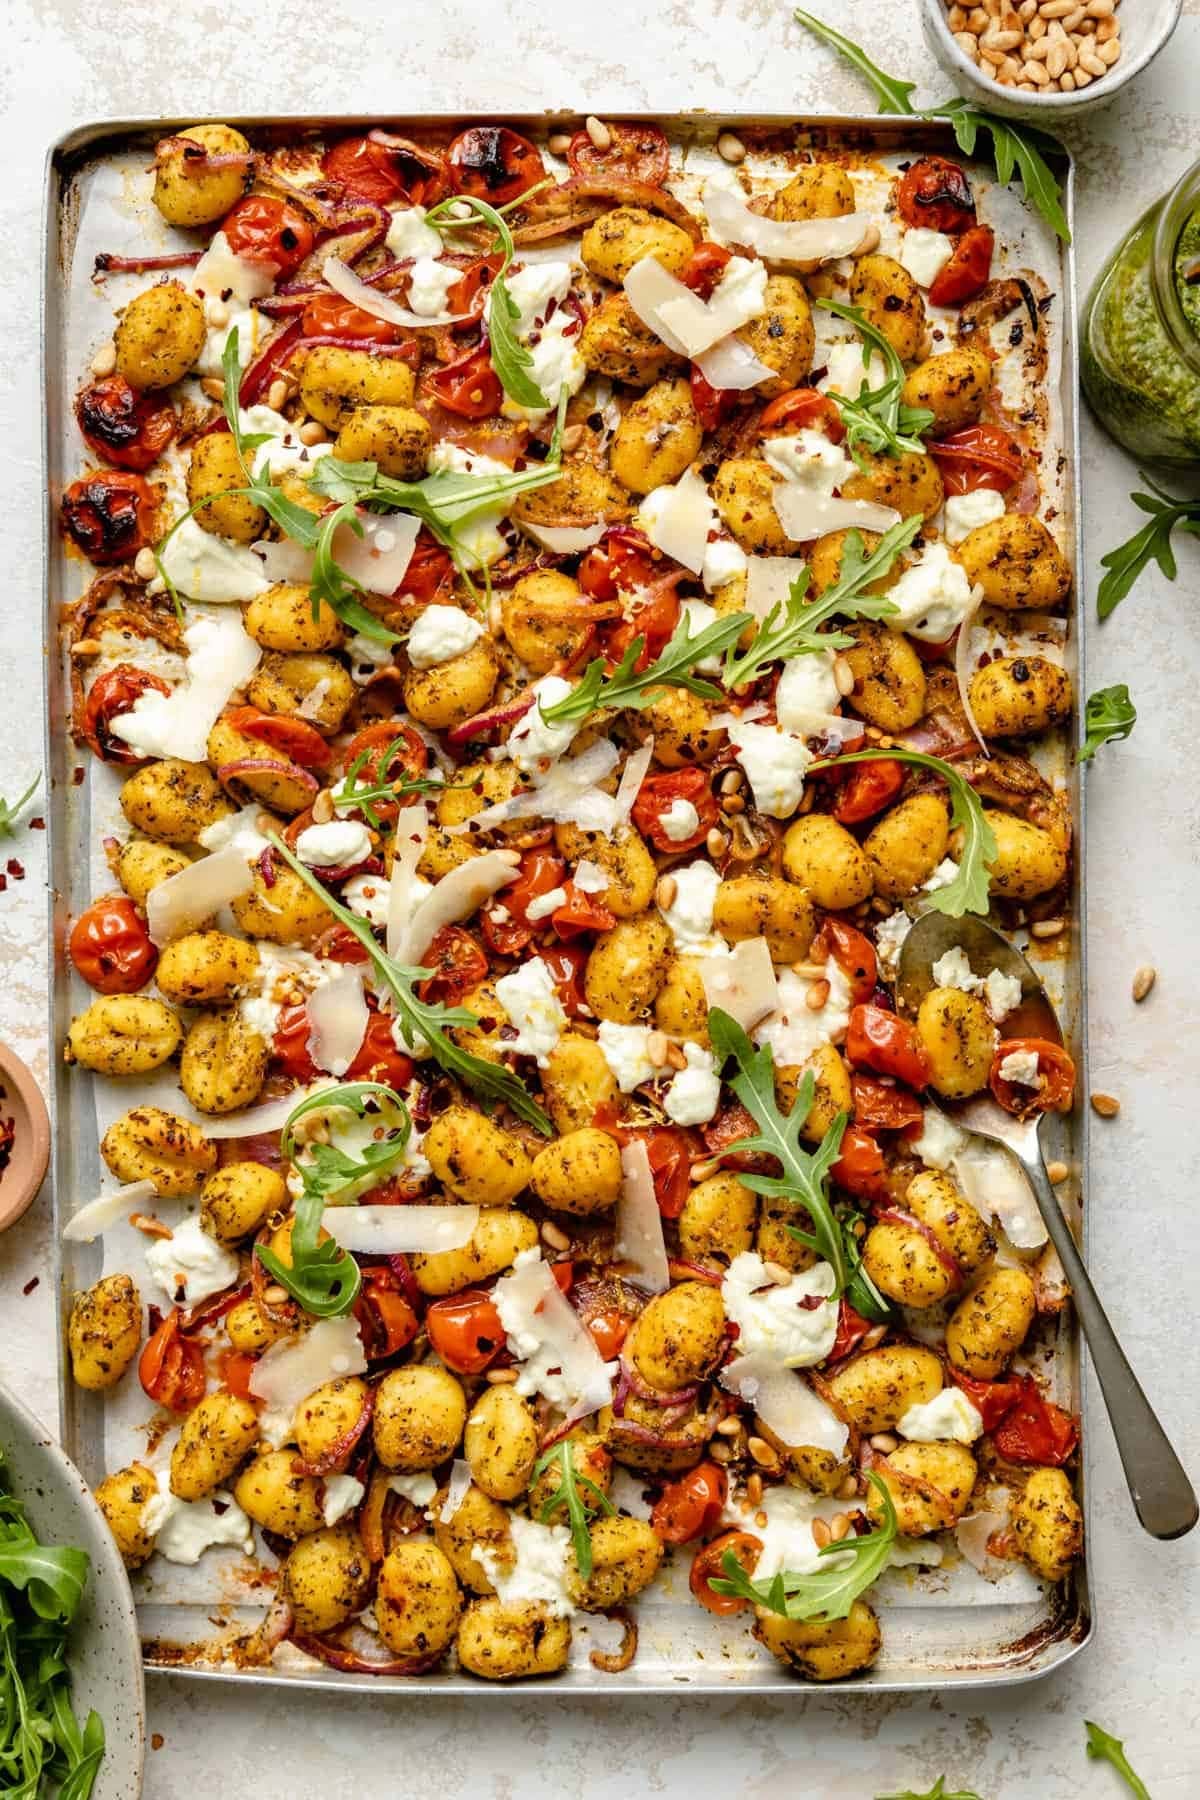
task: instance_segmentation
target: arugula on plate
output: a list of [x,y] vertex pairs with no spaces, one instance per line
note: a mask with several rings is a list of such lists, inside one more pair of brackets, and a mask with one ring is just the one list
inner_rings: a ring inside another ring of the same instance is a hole
[[591,1523],[599,1515],[614,1516],[617,1509],[596,1483],[576,1469],[573,1442],[569,1439],[562,1439],[538,1459],[532,1471],[530,1487],[549,1469],[557,1469],[560,1482],[539,1509],[538,1518],[545,1525],[562,1506],[566,1509],[578,1571],[582,1581],[587,1582],[593,1573],[594,1554],[590,1530]]
[[[846,428],[846,446],[861,467],[860,447],[874,454],[924,453],[923,436],[934,423],[935,416],[929,409],[910,406],[901,399],[906,376],[904,365],[890,341],[872,325],[860,308],[822,295],[816,301],[817,306],[854,325],[863,340],[864,375],[857,396],[847,396],[832,390],[829,394]],[[878,388],[867,387],[867,375],[873,350],[883,357],[887,377]]]
[[1103,743],[1127,739],[1135,726],[1137,715],[1126,684],[1116,684],[1092,693],[1086,701],[1084,720],[1085,728],[1085,742],[1077,754],[1077,763],[1088,762]]
[[612,675],[606,675],[604,658],[594,659],[568,694],[548,705],[538,704],[546,722],[581,721],[598,709],[641,709],[652,703],[657,689],[676,685],[710,701],[722,698],[720,688],[692,672],[698,663],[727,651],[753,617],[741,612],[718,619],[692,636],[685,612],[659,657],[640,673],[636,667],[645,645],[644,636],[633,639]]
[[1128,594],[1146,568],[1154,562],[1169,581],[1176,580],[1177,564],[1171,540],[1175,529],[1200,536],[1200,498],[1178,499],[1166,493],[1143,473],[1142,478],[1154,493],[1133,492],[1130,497],[1135,505],[1150,516],[1149,522],[1129,539],[1106,553],[1100,560],[1106,572],[1099,585],[1097,603],[1099,618],[1107,618]]
[[32,799],[40,784],[42,778],[40,771],[16,801],[10,804],[6,799],[0,796],[0,836],[12,835],[17,824],[22,811]]
[[718,1593],[746,1600],[791,1621],[818,1619],[829,1622],[847,1618],[856,1600],[886,1571],[898,1532],[897,1516],[886,1484],[872,1472],[867,1478],[878,1494],[884,1517],[880,1525],[861,1537],[852,1535],[818,1550],[819,1562],[830,1565],[811,1572],[778,1571],[773,1578],[756,1581],[743,1569],[733,1551],[726,1551],[722,1559],[724,1578],[712,1577],[709,1585]]
[[945,1776],[939,1776],[931,1789],[924,1793],[919,1794],[912,1790],[896,1791],[886,1794],[877,1795],[874,1800],[982,1800],[974,1790],[955,1790],[951,1792],[945,1788]]
[[1152,1800],[1145,1784],[1132,1768],[1125,1753],[1123,1741],[1113,1736],[1093,1721],[1085,1720],[1087,1739],[1086,1748],[1089,1759],[1108,1761],[1122,1778],[1138,1800]]

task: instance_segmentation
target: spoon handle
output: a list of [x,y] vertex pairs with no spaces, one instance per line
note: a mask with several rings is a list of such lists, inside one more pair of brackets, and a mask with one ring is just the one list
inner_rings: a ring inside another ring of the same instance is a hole
[[1188,1477],[1125,1356],[1087,1272],[1072,1233],[1048,1177],[1039,1149],[1020,1158],[1035,1192],[1041,1213],[1074,1295],[1074,1301],[1110,1421],[1134,1506],[1144,1530],[1158,1539],[1175,1539],[1189,1532],[1198,1522],[1197,1498]]

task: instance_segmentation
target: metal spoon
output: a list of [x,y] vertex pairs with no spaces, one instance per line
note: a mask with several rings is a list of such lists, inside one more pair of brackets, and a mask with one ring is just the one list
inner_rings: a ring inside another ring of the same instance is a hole
[[[1005,1111],[989,1095],[961,1104],[934,1102],[961,1128],[1006,1147],[1021,1165],[1033,1191],[1050,1238],[1065,1271],[1108,1414],[1134,1506],[1144,1530],[1158,1539],[1173,1539],[1188,1533],[1198,1522],[1197,1498],[1187,1475],[1128,1362],[1098,1298],[1047,1173],[1040,1140],[1041,1113],[1024,1122]],[[978,976],[996,969],[1021,981],[1022,1002],[1005,1020],[1006,1037],[1034,1036],[1062,1043],[1061,1027],[1041,981],[1025,957],[985,921],[971,916],[955,919],[931,910],[914,924],[902,946],[896,996],[900,1012],[914,1017],[924,996],[935,986],[932,965],[949,950],[960,947]]]

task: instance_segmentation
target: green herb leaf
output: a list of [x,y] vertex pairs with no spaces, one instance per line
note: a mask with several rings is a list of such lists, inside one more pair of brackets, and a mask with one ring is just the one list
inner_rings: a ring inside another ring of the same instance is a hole
[[[371,804],[377,800],[397,802],[411,794],[442,793],[448,791],[451,784],[426,777],[412,778],[402,775],[390,782],[386,778],[388,769],[395,758],[409,751],[409,739],[403,733],[394,739],[378,757],[369,746],[356,757],[331,795],[334,810],[360,810],[371,826],[380,830],[383,823]],[[374,762],[375,781],[359,785],[358,778],[360,772],[369,761]]]
[[897,611],[886,595],[869,595],[864,590],[890,571],[898,555],[918,535],[923,525],[922,515],[914,515],[891,528],[869,555],[864,552],[862,535],[854,529],[847,534],[837,581],[812,602],[805,599],[810,577],[806,567],[791,585],[787,601],[775,607],[758,628],[748,648],[738,656],[731,649],[723,677],[732,691],[753,683],[775,660],[847,647],[855,641],[844,632],[819,633],[818,628],[834,617],[881,619]]
[[887,1567],[898,1532],[897,1518],[888,1487],[872,1472],[867,1479],[877,1491],[884,1514],[883,1523],[863,1537],[846,1537],[819,1550],[818,1557],[837,1566],[809,1573],[781,1571],[770,1580],[754,1581],[743,1569],[732,1551],[727,1551],[722,1560],[726,1578],[712,1578],[710,1584],[716,1592],[748,1600],[791,1621],[818,1619],[831,1622],[848,1617],[854,1601],[880,1577]]
[[859,751],[810,763],[810,771],[887,758],[929,769],[943,778],[949,790],[951,804],[950,823],[964,830],[964,844],[956,875],[947,885],[924,895],[931,908],[957,918],[968,912],[987,914],[989,902],[989,878],[987,864],[997,856],[996,840],[978,795],[962,773],[942,759],[920,752],[894,747],[884,750]]
[[[545,1471],[553,1467],[559,1470],[559,1484],[539,1510],[538,1517],[541,1523],[548,1523],[555,1512],[565,1506],[580,1578],[584,1583],[590,1579],[595,1564],[589,1524],[597,1515],[614,1516],[616,1509],[608,1497],[593,1481],[575,1470],[574,1447],[570,1439],[562,1439],[539,1459],[533,1469],[530,1482],[531,1488]],[[581,1489],[587,1493],[588,1499],[584,1499]]]
[[378,978],[392,996],[402,1036],[413,1055],[429,1056],[450,1074],[461,1080],[485,1101],[506,1106],[545,1135],[554,1135],[551,1121],[512,1070],[466,1052],[446,1035],[448,1029],[478,1024],[478,1016],[465,1008],[420,1001],[415,992],[415,984],[435,973],[429,968],[400,965],[380,946],[368,924],[339,902],[274,833],[269,838],[276,852],[368,952]]
[[1086,1753],[1090,1759],[1108,1761],[1123,1779],[1138,1800],[1152,1800],[1149,1791],[1142,1780],[1131,1767],[1124,1751],[1123,1741],[1111,1735],[1095,1722],[1084,1720],[1087,1736]]
[[945,1776],[940,1776],[929,1791],[921,1795],[910,1789],[875,1796],[875,1800],[981,1800],[980,1796],[972,1790],[957,1790],[950,1792],[945,1787]]
[[240,361],[239,328],[235,325],[227,335],[221,358],[223,377],[223,407],[241,467],[248,485],[253,485],[252,452],[270,440],[271,433],[246,434],[242,431],[239,393],[242,376]]
[[753,622],[752,615],[741,613],[718,619],[692,636],[686,614],[682,615],[675,632],[657,660],[639,673],[635,667],[646,642],[641,635],[634,639],[611,676],[606,677],[603,658],[593,660],[571,692],[548,706],[538,705],[546,722],[581,721],[598,709],[641,709],[653,702],[655,690],[667,686],[682,687],[705,699],[720,700],[721,689],[691,672],[697,663],[731,648],[746,625]]
[[1089,761],[1100,746],[1109,741],[1120,741],[1129,737],[1136,721],[1136,712],[1126,684],[1118,684],[1093,692],[1087,699],[1085,710],[1085,742],[1077,754],[1077,762],[1082,763]]
[[40,770],[28,787],[13,804],[0,797],[0,836],[12,835],[22,810],[28,804],[39,787],[42,778]]
[[1070,242],[1070,233],[1061,201],[1062,188],[1044,157],[1058,148],[1053,137],[980,109],[960,96],[924,109],[914,109],[909,100],[917,84],[897,80],[878,68],[858,45],[806,11],[796,10],[793,16],[816,36],[836,49],[864,76],[876,94],[879,113],[902,114],[925,119],[943,118],[951,123],[959,148],[967,155],[974,155],[980,130],[991,136],[994,164],[999,182],[1006,185],[1019,170],[1028,201],[1064,242]]
[[724,1009],[716,1008],[709,1013],[709,1035],[719,1064],[736,1061],[737,1073],[725,1080],[759,1126],[758,1133],[739,1142],[739,1150],[766,1152],[782,1164],[782,1178],[738,1171],[738,1179],[755,1194],[784,1198],[806,1210],[812,1229],[808,1234],[790,1227],[794,1235],[830,1264],[835,1278],[835,1298],[845,1292],[849,1277],[844,1235],[828,1195],[829,1172],[837,1159],[848,1116],[842,1113],[833,1120],[816,1151],[806,1151],[799,1136],[812,1105],[815,1083],[812,1070],[805,1072],[790,1113],[782,1114],[776,1100],[774,1060],[770,1046],[755,1048],[744,1029]]
[[[847,397],[832,391],[829,396],[837,408],[847,429],[847,447],[858,462],[857,450],[861,445],[873,454],[888,453],[895,455],[924,452],[923,434],[934,424],[934,414],[926,409],[908,406],[900,399],[907,375],[902,362],[889,340],[874,327],[860,308],[820,295],[816,305],[855,326],[863,339],[864,377],[857,396]],[[867,388],[866,380],[872,349],[883,356],[888,376],[878,389]]]
[[1142,478],[1154,489],[1154,495],[1136,492],[1131,495],[1134,504],[1151,516],[1150,521],[1128,540],[1105,554],[1100,561],[1107,572],[1100,582],[1097,599],[1098,616],[1107,618],[1131,590],[1145,569],[1154,561],[1168,580],[1175,581],[1177,566],[1171,540],[1175,527],[1192,534],[1200,534],[1200,498],[1176,499],[1160,490],[1143,474]]
[[399,634],[390,630],[365,604],[365,591],[335,560],[332,553],[333,539],[339,527],[346,522],[360,539],[364,534],[364,527],[354,503],[349,500],[322,517],[315,546],[310,588],[314,619],[318,616],[320,605],[326,604],[349,629],[375,641],[388,645],[401,641]]
[[505,392],[516,404],[531,410],[546,411],[552,404],[529,374],[533,361],[530,351],[516,336],[521,314],[510,294],[505,277],[514,255],[515,247],[511,231],[501,213],[488,203],[475,197],[459,196],[443,202],[426,215],[425,223],[448,233],[470,224],[470,220],[457,216],[462,205],[470,206],[474,215],[493,229],[503,260],[501,268],[492,281],[489,293],[487,328],[490,360]]

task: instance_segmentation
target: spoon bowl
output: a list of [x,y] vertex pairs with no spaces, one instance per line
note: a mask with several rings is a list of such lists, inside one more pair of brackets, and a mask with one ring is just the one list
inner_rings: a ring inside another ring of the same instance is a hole
[[[1044,1111],[1017,1119],[989,1096],[979,1096],[957,1104],[935,1096],[931,1101],[961,1129],[1007,1147],[1024,1170],[1048,1233],[1064,1269],[1102,1393],[1137,1516],[1146,1531],[1161,1540],[1182,1536],[1196,1525],[1199,1507],[1191,1483],[1129,1364],[1099,1300],[1046,1169],[1040,1136]],[[900,1013],[912,1018],[935,985],[934,965],[951,950],[960,949],[980,979],[996,968],[1020,982],[1021,1002],[1004,1018],[1005,1035],[1063,1042],[1062,1029],[1041,980],[1023,954],[989,924],[976,917],[954,918],[930,911],[913,925],[901,948],[896,997]]]

